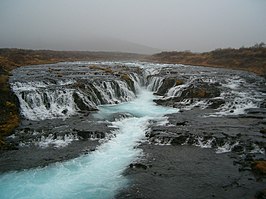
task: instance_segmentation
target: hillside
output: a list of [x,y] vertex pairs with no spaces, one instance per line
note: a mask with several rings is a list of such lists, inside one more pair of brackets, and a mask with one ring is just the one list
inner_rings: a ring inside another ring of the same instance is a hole
[[224,49],[218,49],[210,52],[198,53],[193,53],[188,51],[180,52],[163,52],[153,55],[149,57],[149,61],[157,62],[162,63],[173,63],[193,65],[203,66],[220,67],[234,69],[244,70],[256,73],[256,74],[261,75],[266,77],[266,49],[264,44],[260,44],[249,48],[231,49],[232,48]]

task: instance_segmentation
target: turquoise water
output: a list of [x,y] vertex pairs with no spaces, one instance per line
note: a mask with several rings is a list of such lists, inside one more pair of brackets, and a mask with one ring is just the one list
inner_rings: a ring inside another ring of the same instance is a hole
[[0,175],[0,198],[3,199],[61,199],[76,199],[105,198],[113,198],[120,189],[127,186],[129,182],[122,174],[126,167],[133,161],[141,156],[141,150],[134,147],[143,139],[151,119],[163,123],[165,119],[163,115],[178,111],[175,109],[157,106],[152,101],[154,97],[150,91],[142,89],[136,99],[130,102],[117,105],[100,106],[100,111],[95,116],[102,119],[106,118],[115,113],[129,113],[133,116],[112,122],[113,126],[118,127],[115,131],[116,136],[109,141],[103,144],[95,151],[87,155],[83,155],[78,158],[61,163],[53,164],[43,168],[38,168],[22,171],[5,173]]

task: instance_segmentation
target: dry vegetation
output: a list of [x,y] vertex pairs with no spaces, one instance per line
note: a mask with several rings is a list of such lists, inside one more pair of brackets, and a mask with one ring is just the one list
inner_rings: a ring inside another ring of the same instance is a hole
[[204,66],[219,67],[244,70],[256,73],[256,74],[261,75],[266,77],[266,49],[265,44],[257,44],[254,46],[249,48],[231,49],[233,48],[223,49],[217,49],[213,51],[209,52],[201,53],[193,53],[188,51],[180,52],[162,52],[158,54],[153,55],[148,59],[155,62],[166,63],[174,63],[183,64]]

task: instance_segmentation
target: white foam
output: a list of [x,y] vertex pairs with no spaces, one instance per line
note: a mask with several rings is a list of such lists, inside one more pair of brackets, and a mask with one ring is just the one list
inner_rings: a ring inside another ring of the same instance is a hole
[[77,135],[71,134],[65,134],[64,136],[60,136],[54,137],[54,135],[53,134],[49,134],[47,137],[43,136],[37,141],[35,142],[35,146],[36,145],[42,148],[52,147],[57,148],[65,147],[74,141],[79,139],[78,138]]
[[193,145],[203,148],[212,148],[212,143],[215,139],[214,138],[206,140],[202,139],[204,138],[200,136],[197,138],[197,142]]
[[252,146],[255,148],[253,149],[248,153],[257,154],[264,154],[265,156],[265,149],[260,147],[256,144],[253,143]]
[[147,89],[151,91],[157,92],[160,87],[163,83],[163,79],[164,78],[160,77],[153,76],[148,79],[148,84]]
[[32,92],[25,92],[25,91],[17,93],[18,98],[20,102],[21,112],[27,119],[36,120],[53,119],[51,118],[65,117],[76,114],[77,108],[74,102],[73,95],[73,89],[51,90],[36,90]]
[[246,83],[244,79],[242,79],[238,76],[234,76],[236,77],[226,79],[224,84],[223,82],[222,85],[223,86],[229,88],[233,90],[239,89],[239,88],[241,84],[245,84]]
[[216,148],[216,153],[218,154],[231,152],[231,151],[235,146],[239,145],[239,142],[238,141],[232,144],[230,142],[226,142],[223,146],[218,146],[217,150]]

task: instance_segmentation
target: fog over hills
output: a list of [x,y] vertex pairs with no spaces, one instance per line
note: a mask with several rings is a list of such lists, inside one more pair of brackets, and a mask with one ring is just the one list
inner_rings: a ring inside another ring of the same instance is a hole
[[24,41],[2,42],[2,46],[13,48],[24,48],[35,49],[41,49],[58,50],[89,51],[95,51],[118,52],[136,53],[141,54],[151,54],[158,53],[164,49],[158,49],[143,45],[136,43],[118,39],[109,37],[91,37],[85,40],[74,38],[68,39],[64,38],[60,38],[55,40],[36,40],[36,41],[32,38],[30,42]]
[[165,51],[181,51],[190,50],[194,52],[204,52],[220,48],[237,48],[250,46],[262,42],[266,43],[266,28],[265,24],[266,18],[266,0],[225,0],[221,1],[217,0],[169,0],[165,1],[157,0],[144,0],[140,1],[126,0],[53,0],[38,1],[34,0],[0,0],[0,48],[24,48],[62,50],[90,50],[119,51],[145,53],[154,53],[159,49]]

